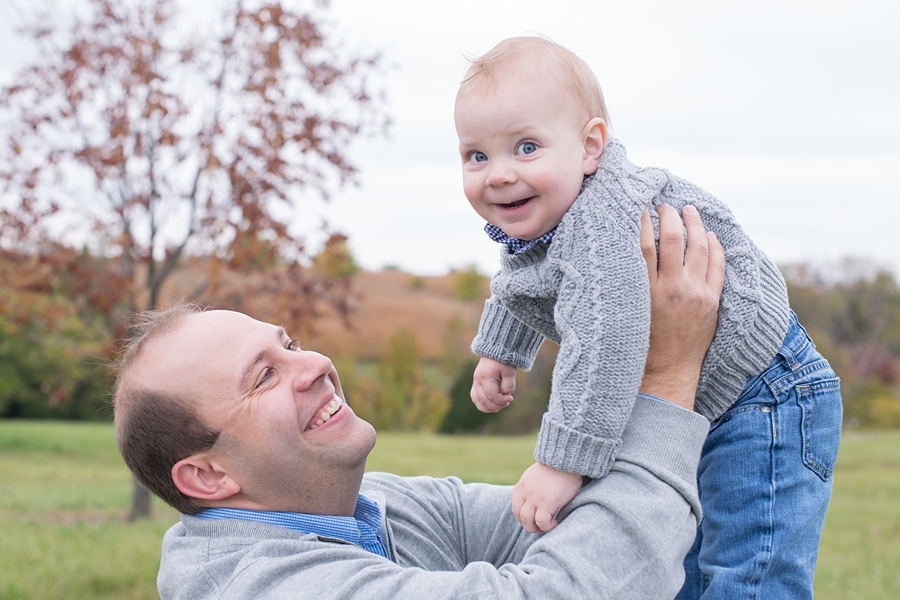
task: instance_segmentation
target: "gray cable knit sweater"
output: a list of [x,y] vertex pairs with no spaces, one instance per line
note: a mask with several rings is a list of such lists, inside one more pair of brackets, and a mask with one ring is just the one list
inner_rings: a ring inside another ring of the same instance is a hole
[[787,332],[789,308],[785,283],[776,266],[752,242],[723,203],[696,186],[661,169],[637,167],[628,161],[624,145],[610,138],[596,173],[586,178],[580,194],[562,220],[550,244],[540,244],[516,256],[502,249],[500,270],[492,278],[491,289],[472,348],[475,353],[524,369],[530,368],[544,338],[560,345],[553,373],[549,405],[542,422],[534,458],[555,468],[591,477],[603,477],[612,463],[641,381],[649,342],[650,304],[646,267],[640,249],[640,218],[644,207],[649,206],[658,237],[658,220],[654,206],[665,203],[679,209],[690,203],[697,208],[707,229],[716,233],[725,250],[726,278],[719,311],[717,333],[703,365],[695,409],[712,421],[725,412],[740,394],[749,376],[759,373],[772,359]]

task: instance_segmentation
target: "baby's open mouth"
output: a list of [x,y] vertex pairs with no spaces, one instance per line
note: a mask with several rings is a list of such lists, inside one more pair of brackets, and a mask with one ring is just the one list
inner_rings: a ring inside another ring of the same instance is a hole
[[532,200],[532,196],[524,199],[517,201],[505,204],[501,204],[500,206],[505,209],[514,209],[522,206]]

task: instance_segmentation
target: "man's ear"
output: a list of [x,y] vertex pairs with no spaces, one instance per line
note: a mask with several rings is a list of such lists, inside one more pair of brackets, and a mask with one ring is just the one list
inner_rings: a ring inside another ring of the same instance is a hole
[[199,453],[185,458],[177,462],[173,467],[171,473],[175,485],[181,492],[190,497],[202,500],[220,500],[228,498],[240,492],[241,488],[219,464],[205,453]]
[[602,118],[596,117],[590,120],[585,126],[583,130],[582,135],[584,142],[584,154],[583,158],[584,174],[589,175],[596,172],[600,158],[605,148],[607,137],[607,126],[605,122]]

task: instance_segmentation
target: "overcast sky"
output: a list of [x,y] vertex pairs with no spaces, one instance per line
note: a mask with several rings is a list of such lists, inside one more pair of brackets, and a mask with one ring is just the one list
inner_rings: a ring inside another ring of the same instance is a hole
[[[420,0],[332,0],[330,13],[337,34],[355,48],[383,51],[387,70],[382,81],[395,123],[390,138],[356,143],[350,153],[360,171],[360,187],[339,190],[322,210],[331,223],[350,237],[352,250],[363,267],[374,270],[390,264],[418,274],[439,274],[474,263],[485,274],[496,270],[498,246],[487,238],[462,192],[452,110],[456,86],[466,67],[465,56],[481,54],[506,36],[535,33],[551,37],[576,52],[594,68],[606,95],[615,135],[625,144],[635,164],[665,167],[723,198],[764,251],[781,264],[805,261],[829,262],[850,256],[869,259],[900,273],[897,233],[900,207],[900,4],[895,0],[682,1],[664,0],[455,0],[437,3]],[[0,61],[0,77],[4,78],[16,67],[17,55],[6,51]]]
[[482,53],[507,36],[534,33],[546,35],[574,50],[595,69],[609,104],[614,131],[635,163],[664,167],[699,184],[726,201],[759,245],[778,262],[833,261],[846,256],[867,257],[900,273],[897,233],[900,217],[900,4],[893,0],[766,0],[762,2],[641,0],[501,0],[457,0],[449,2],[333,0],[334,17],[356,42],[384,49],[388,62],[397,66],[386,81],[396,124],[391,139],[358,145],[354,154],[362,170],[360,189],[337,194],[329,213],[346,230],[359,261],[369,269],[391,264],[419,273],[440,273],[472,262],[488,273],[496,269],[498,247],[486,237],[462,193],[452,109],[457,84],[465,68],[465,56]]

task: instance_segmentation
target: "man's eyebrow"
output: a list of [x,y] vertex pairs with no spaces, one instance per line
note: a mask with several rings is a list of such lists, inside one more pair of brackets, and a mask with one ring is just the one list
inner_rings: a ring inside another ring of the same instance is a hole
[[[255,372],[259,364],[263,362],[270,356],[271,352],[270,348],[264,348],[258,352],[243,370],[239,382],[240,390],[249,390],[253,387],[252,382],[253,373]],[[283,339],[287,337],[286,329],[282,326],[275,329],[275,341],[280,344]]]

